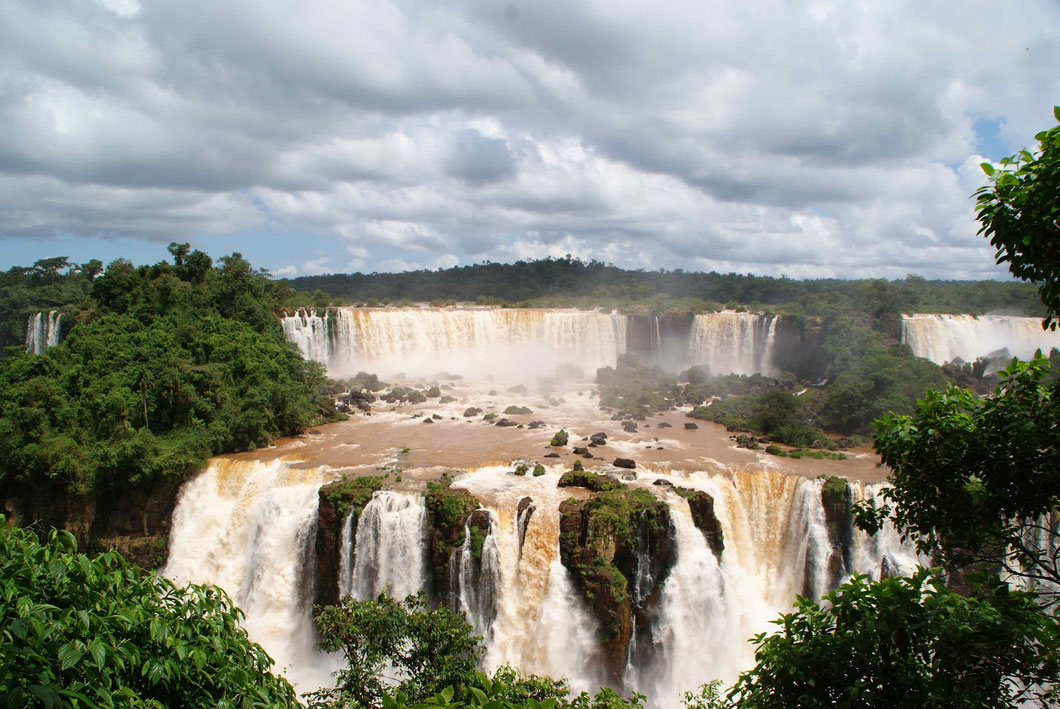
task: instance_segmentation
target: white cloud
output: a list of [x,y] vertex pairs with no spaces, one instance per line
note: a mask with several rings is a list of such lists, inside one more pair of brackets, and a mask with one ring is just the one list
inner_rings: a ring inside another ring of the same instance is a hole
[[1060,92],[1060,5],[1040,0],[997,8],[959,3],[870,2],[712,3],[660,0],[650,10],[632,0],[523,3],[515,14],[488,0],[458,0],[440,5],[413,0],[234,0],[230,2],[106,0],[66,6],[13,0],[0,4],[0,237],[137,235],[159,241],[272,229],[334,235],[336,258],[312,257],[297,270],[399,270],[474,261],[573,255],[643,268],[679,267],[823,276],[887,275],[986,276],[1000,273],[976,228],[970,195],[983,183],[975,121],[999,120],[999,139],[1015,150],[1052,123],[1051,106]]

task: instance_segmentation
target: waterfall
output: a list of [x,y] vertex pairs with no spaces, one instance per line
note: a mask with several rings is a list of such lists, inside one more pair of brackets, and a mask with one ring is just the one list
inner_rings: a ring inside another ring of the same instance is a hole
[[287,340],[296,345],[305,359],[317,361],[327,365],[330,359],[330,347],[327,316],[321,317],[315,311],[300,309],[293,315],[286,315],[281,318],[281,325]]
[[970,315],[917,314],[902,317],[901,341],[909,345],[914,355],[928,359],[938,364],[944,364],[958,358],[968,363],[1004,349],[1008,349],[1008,355],[1028,359],[1039,347],[1046,355],[1053,347],[1060,347],[1060,330],[1052,331],[1042,330],[1040,318],[987,315],[977,317]]
[[48,348],[59,344],[61,332],[61,322],[62,312],[51,310],[45,316],[43,312],[38,312],[27,318],[26,337],[26,354],[41,354]]
[[426,540],[426,509],[423,497],[417,494],[405,494],[387,490],[376,491],[361,513],[357,528],[352,574],[351,591],[358,600],[372,600],[385,590],[392,598],[399,599],[426,589],[428,578],[428,566]]
[[340,551],[338,585],[340,598],[353,592],[353,577],[354,531],[355,513],[352,509],[346,516],[340,537]]
[[761,314],[728,312],[722,312],[696,315],[692,325],[689,346],[691,364],[706,365],[713,374],[775,374],[773,363],[777,318]]
[[[556,487],[561,471],[551,470],[541,477],[514,479],[504,474],[507,468],[485,468],[458,479],[452,486],[468,490],[486,505],[494,522],[491,533],[496,549],[495,619],[491,624],[484,665],[491,671],[507,663],[530,673],[569,678],[574,691],[593,690],[600,685],[602,674],[598,653],[597,624],[572,584],[559,556],[559,504],[568,497],[567,491]],[[518,504],[528,496],[533,498],[534,512]]]
[[334,375],[350,375],[360,370],[389,375],[400,373],[431,376],[443,371],[469,376],[552,376],[559,365],[573,365],[590,377],[598,367],[613,366],[625,349],[626,316],[596,311],[478,308],[345,308],[329,309],[324,317],[303,311],[282,318],[284,333],[307,357],[325,363]]
[[452,565],[450,589],[456,599],[456,611],[464,613],[468,621],[478,635],[482,636],[488,647],[491,641],[492,627],[496,614],[496,593],[500,583],[499,550],[493,530],[497,523],[495,513],[484,511],[490,518],[490,530],[483,541],[477,559],[475,554],[471,521],[470,517],[465,527],[465,536],[463,544],[457,552],[456,563]]
[[316,638],[311,618],[313,549],[317,519],[317,493],[325,477],[320,469],[296,469],[279,460],[242,462],[215,458],[206,470],[183,485],[173,514],[168,561],[162,573],[177,583],[210,583],[225,588],[235,604],[246,612],[245,626],[251,639],[263,646],[287,677],[305,692],[331,683],[330,672],[337,668],[336,660],[314,650]]

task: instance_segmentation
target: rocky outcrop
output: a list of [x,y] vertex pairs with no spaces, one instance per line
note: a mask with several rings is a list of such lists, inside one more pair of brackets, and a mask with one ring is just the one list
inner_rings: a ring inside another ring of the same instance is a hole
[[427,511],[427,528],[428,560],[431,573],[431,587],[428,593],[435,604],[443,603],[454,608],[454,600],[446,595],[452,592],[450,581],[455,558],[465,541],[466,525],[474,513],[481,508],[480,501],[465,490],[450,488],[447,481],[440,483],[429,483],[424,497]]
[[375,491],[383,488],[383,478],[376,476],[346,478],[322,486],[318,493],[318,519],[315,544],[314,604],[333,605],[339,601],[338,575],[340,559],[342,530],[348,516],[352,514],[352,538],[356,537],[357,524],[364,507],[371,499]]
[[704,491],[675,486],[674,491],[688,501],[693,523],[701,531],[713,553],[720,562],[724,549],[724,534],[720,523],[715,513],[713,497]]
[[644,489],[619,489],[599,493],[586,500],[569,499],[560,505],[560,549],[561,559],[591,611],[600,623],[601,641],[608,671],[613,681],[620,684],[626,664],[631,634],[636,624],[638,637],[647,639],[640,646],[651,647],[649,615],[658,598],[660,590],[677,557],[674,529],[668,506]]
[[834,476],[827,479],[822,487],[821,497],[831,550],[828,560],[827,578],[830,589],[837,587],[842,577],[852,569],[853,555],[853,532],[854,526],[852,493],[846,479]]

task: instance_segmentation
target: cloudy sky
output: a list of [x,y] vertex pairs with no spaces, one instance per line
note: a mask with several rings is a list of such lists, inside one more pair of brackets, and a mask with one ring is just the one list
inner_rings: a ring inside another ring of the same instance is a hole
[[978,165],[1032,143],[1034,133],[1053,125],[1052,106],[1060,102],[1060,1],[1005,2],[616,0],[1,0],[0,5],[0,269],[55,255],[150,262],[162,259],[169,241],[187,241],[216,257],[236,250],[276,275],[395,270],[570,255],[636,268],[736,271],[797,277],[999,277],[991,251],[976,233],[971,193],[983,182]]

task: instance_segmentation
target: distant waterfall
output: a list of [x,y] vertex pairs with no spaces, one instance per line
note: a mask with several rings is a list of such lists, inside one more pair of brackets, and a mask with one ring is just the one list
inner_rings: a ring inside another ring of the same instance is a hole
[[317,652],[311,616],[314,541],[317,519],[318,490],[324,478],[320,469],[293,469],[282,461],[248,462],[217,459],[203,472],[183,485],[173,514],[168,562],[162,574],[179,583],[209,583],[221,586],[246,613],[245,625],[252,640],[261,644],[276,661],[276,671],[287,671],[287,676],[305,692],[331,683],[330,672],[337,667],[336,661]]
[[938,364],[944,364],[958,358],[968,363],[1004,349],[1009,350],[1007,355],[1027,359],[1040,347],[1047,356],[1051,348],[1060,346],[1060,330],[1052,331],[1042,330],[1040,318],[987,315],[977,317],[969,315],[918,314],[903,317],[901,332],[902,342],[909,345],[914,355],[928,359]]
[[422,496],[384,490],[376,492],[361,513],[357,528],[350,592],[359,600],[372,600],[385,590],[392,598],[399,599],[426,589],[428,580],[428,566],[426,542],[426,507]]
[[360,370],[392,375],[399,373],[430,376],[442,371],[469,376],[552,376],[559,365],[572,365],[591,377],[598,367],[613,366],[625,349],[625,316],[595,311],[480,308],[330,308],[324,316],[304,311],[281,318],[285,334],[309,358],[322,362],[336,375],[352,374]]
[[692,325],[689,347],[691,364],[706,365],[713,374],[753,374],[776,375],[773,360],[778,318],[754,313],[720,312],[696,315]]
[[28,317],[26,331],[26,354],[42,354],[46,349],[57,345],[60,341],[62,313],[53,309],[45,315],[42,311]]
[[488,646],[492,636],[492,626],[496,616],[496,594],[500,585],[500,554],[494,529],[499,521],[493,512],[485,511],[491,519],[490,530],[483,541],[477,556],[474,548],[471,518],[465,526],[465,537],[451,570],[450,590],[456,599],[456,610],[463,613],[477,634],[483,637]]

